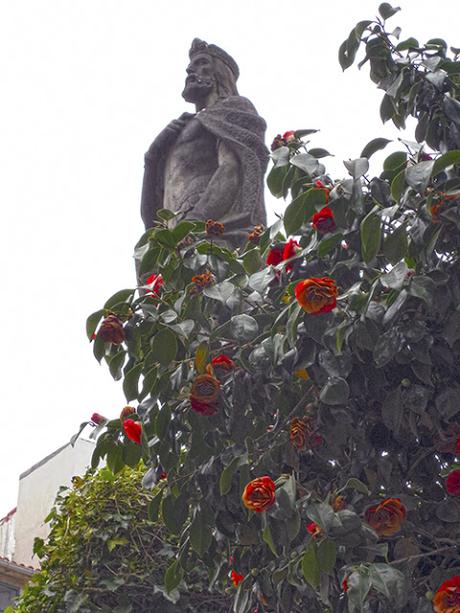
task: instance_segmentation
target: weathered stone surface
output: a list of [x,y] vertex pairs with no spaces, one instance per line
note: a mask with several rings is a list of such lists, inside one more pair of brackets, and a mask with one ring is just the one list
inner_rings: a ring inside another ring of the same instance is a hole
[[266,125],[250,101],[238,94],[236,83],[239,73],[237,64],[224,50],[195,38],[189,53],[190,57],[184,89],[182,95],[186,101],[195,104],[196,113],[185,113],[169,123],[155,139],[145,156],[145,168],[142,194],[141,213],[146,229],[152,226],[158,209],[165,208],[177,213],[177,221],[184,219],[202,220],[213,219],[226,224],[223,238],[229,247],[236,247],[244,243],[248,234],[256,224],[266,224],[263,179],[268,160],[268,151],[263,143]]

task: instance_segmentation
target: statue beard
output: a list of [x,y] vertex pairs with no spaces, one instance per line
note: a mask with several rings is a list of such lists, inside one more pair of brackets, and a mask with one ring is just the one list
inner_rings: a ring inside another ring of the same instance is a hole
[[212,92],[214,83],[212,78],[206,77],[200,77],[193,73],[187,76],[184,89],[181,96],[188,102],[195,103],[205,100],[209,95]]

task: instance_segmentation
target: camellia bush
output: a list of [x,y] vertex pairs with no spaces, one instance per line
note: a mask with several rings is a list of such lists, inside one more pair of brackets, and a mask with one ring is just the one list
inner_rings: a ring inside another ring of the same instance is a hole
[[142,463],[135,468],[125,467],[115,474],[107,468],[89,472],[82,477],[74,477],[73,488],[62,488],[47,519],[50,524],[50,534],[46,541],[36,538],[34,549],[41,561],[41,570],[36,573],[14,606],[6,609],[5,613],[91,613],[95,611],[106,611],[112,613],[133,613],[156,610],[162,613],[189,613],[213,611],[220,613],[228,612],[230,595],[207,590],[207,574],[200,568],[190,574],[190,588],[175,605],[164,595],[160,586],[166,569],[178,553],[177,537],[168,537],[162,524],[152,522],[148,516],[148,507],[156,492],[142,488],[141,482],[145,469]]
[[348,178],[332,179],[323,162],[329,153],[305,140],[314,130],[294,130],[274,138],[268,186],[272,194],[289,202],[272,228],[255,227],[243,248],[234,252],[225,247],[225,227],[216,220],[176,222],[172,213],[160,209],[157,224],[143,235],[136,248],[140,286],[118,292],[88,319],[87,330],[97,360],[106,362],[114,379],[122,379],[126,400],[136,406],[119,420],[95,419],[101,429],[93,459],[95,467],[102,457],[114,473],[143,459],[147,466],[142,486],[157,489],[148,509],[152,520],[159,519],[177,540],[178,550],[158,585],[173,602],[186,593],[195,569],[205,569],[212,589],[233,590],[233,612],[379,612],[458,613],[460,609],[460,564],[458,553],[460,530],[460,208],[460,51],[437,38],[422,45],[413,38],[400,40],[401,30],[387,31],[387,20],[399,10],[383,2],[376,20],[359,22],[338,51],[344,70],[363,52],[359,65],[369,64],[371,78],[384,92],[380,115],[402,129],[408,117],[416,119],[415,142],[399,139],[399,149],[387,156],[379,175],[369,176],[369,158],[390,141],[378,137],[365,146],[360,158],[344,162]]

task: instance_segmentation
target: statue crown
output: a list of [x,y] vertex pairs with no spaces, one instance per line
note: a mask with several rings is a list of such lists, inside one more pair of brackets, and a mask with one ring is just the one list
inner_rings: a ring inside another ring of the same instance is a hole
[[225,51],[216,45],[208,43],[196,37],[192,42],[192,44],[189,53],[190,60],[195,55],[199,53],[206,53],[223,61],[232,71],[237,80],[239,76],[239,69],[237,64],[233,58]]

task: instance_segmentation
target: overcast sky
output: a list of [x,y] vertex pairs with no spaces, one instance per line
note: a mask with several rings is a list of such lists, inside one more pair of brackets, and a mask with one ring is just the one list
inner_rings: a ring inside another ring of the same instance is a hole
[[[357,157],[365,144],[375,136],[398,137],[395,128],[381,125],[378,109],[382,94],[368,79],[368,68],[342,72],[337,60],[337,48],[357,21],[375,16],[379,3],[366,0],[314,2],[307,0],[158,1],[150,0],[0,0],[0,170],[2,298],[0,302],[4,361],[1,369],[0,484],[0,518],[15,505],[19,474],[64,443],[94,411],[114,418],[125,404],[121,387],[94,358],[84,333],[85,316],[99,308],[114,291],[135,285],[132,248],[143,230],[139,213],[144,154],[154,137],[170,120],[191,109],[181,98],[190,41],[196,36],[225,48],[240,65],[239,92],[250,98],[267,122],[267,145],[275,134],[291,129],[320,128],[312,146],[325,147],[336,156],[328,165],[337,178],[346,175],[341,160]],[[457,0],[400,0],[402,10],[389,22],[403,27],[402,37],[416,36],[422,42],[439,35],[455,46],[460,46]],[[283,201],[268,200],[269,210],[283,212]]]

